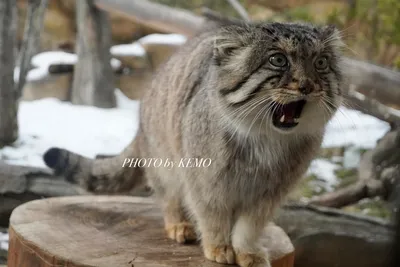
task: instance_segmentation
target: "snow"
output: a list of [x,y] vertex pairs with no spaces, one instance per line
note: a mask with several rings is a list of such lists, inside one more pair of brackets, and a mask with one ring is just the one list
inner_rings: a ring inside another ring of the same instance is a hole
[[0,231],[0,249],[7,250],[8,250],[8,246],[9,238],[8,234],[4,233],[1,233]]
[[181,45],[186,42],[186,37],[182,35],[178,34],[150,34],[130,44],[126,44],[116,45],[111,47],[110,51],[113,56],[136,56],[141,57],[147,55],[143,45],[148,44],[164,44]]
[[[166,44],[181,45],[186,42],[187,38],[183,35],[177,34],[150,34],[130,44],[115,45],[110,48],[110,52],[112,56],[136,56],[141,57],[146,55],[146,52],[142,44]],[[31,63],[34,68],[27,73],[27,81],[37,81],[43,79],[49,75],[48,70],[49,66],[53,64],[76,64],[78,61],[78,57],[76,54],[59,51],[50,51],[46,52],[43,52],[32,57]],[[111,64],[113,69],[120,68],[122,62],[112,57]],[[14,80],[16,83],[19,79],[20,68],[16,67],[14,71]]]
[[49,65],[56,64],[76,64],[78,60],[78,58],[76,54],[69,53],[60,51],[51,51],[47,52],[43,52],[32,57],[31,64],[37,67],[48,67]]
[[120,60],[113,58],[112,58],[110,62],[111,65],[113,69],[117,69],[117,68],[121,67],[122,64]]
[[377,140],[381,138],[390,128],[389,124],[378,119],[360,112],[343,107],[342,106],[327,126],[322,147],[336,147],[353,146],[366,149],[373,148],[376,144]]
[[146,55],[146,52],[142,45],[137,42],[133,42],[135,43],[128,44],[116,45],[112,47],[111,46],[110,53],[114,56],[136,56],[141,57]]
[[[31,63],[35,68],[31,69],[28,73],[26,79],[27,82],[31,82],[41,80],[48,76],[49,76],[48,69],[50,65],[55,64],[76,64],[78,60],[77,55],[60,51],[52,51],[50,52],[44,52],[37,55],[32,58]],[[113,69],[119,68],[122,64],[120,60],[112,58],[110,62]],[[20,68],[16,67],[14,70],[14,81],[18,82],[19,78]]]
[[[26,80],[27,82],[40,80],[45,78],[45,77],[49,75],[48,72],[48,68],[41,67],[39,68],[35,68],[29,71],[26,77]],[[16,82],[17,83],[19,81],[20,69],[21,68],[17,67],[14,70],[14,82]]]
[[187,38],[183,35],[179,34],[151,34],[145,36],[138,40],[139,43],[144,44],[164,44],[181,45],[186,42]]
[[326,184],[326,189],[327,191],[331,191],[333,187],[337,184],[337,178],[335,174],[335,171],[341,167],[327,160],[323,159],[315,159],[311,164],[308,170],[306,175],[310,175],[312,174],[323,180]]
[[19,131],[20,137],[18,141],[12,146],[6,147],[0,150],[0,158],[11,164],[41,167],[45,167],[42,157],[43,153],[52,146],[68,149],[72,151],[92,158],[99,154],[117,154],[130,142],[136,133],[138,124],[137,122],[139,103],[136,101],[130,100],[128,104],[126,99],[121,98],[121,93],[116,93],[117,99],[121,107],[112,109],[103,109],[86,106],[77,106],[51,98],[43,99],[31,102],[20,102],[18,117],[20,127]]

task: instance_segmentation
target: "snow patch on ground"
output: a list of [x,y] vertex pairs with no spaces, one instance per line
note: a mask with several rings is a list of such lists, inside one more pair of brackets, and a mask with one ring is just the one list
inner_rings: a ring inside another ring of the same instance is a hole
[[333,187],[333,186],[337,185],[337,178],[335,174],[335,171],[340,168],[340,166],[329,161],[324,159],[315,159],[311,164],[308,170],[306,175],[314,175],[323,180],[326,182],[326,189],[327,191],[331,191]]
[[1,233],[0,231],[0,249],[7,250],[8,250],[8,245],[9,247],[8,241],[9,243],[9,237],[7,233]]
[[117,91],[116,95],[121,108],[109,109],[103,109],[85,106],[76,106],[66,102],[62,102],[56,99],[50,98],[29,102],[20,102],[18,117],[20,128],[20,138],[13,146],[9,146],[0,150],[0,158],[11,164],[41,167],[45,167],[42,157],[43,153],[52,146],[68,149],[74,152],[79,153],[87,157],[93,158],[98,154],[117,154],[131,141],[137,131],[139,102],[121,98],[122,93]]
[[377,140],[381,138],[390,128],[389,124],[369,115],[364,114],[361,112],[342,107],[341,107],[327,126],[326,132],[322,146],[325,147],[337,147],[352,146],[369,149],[375,147]]

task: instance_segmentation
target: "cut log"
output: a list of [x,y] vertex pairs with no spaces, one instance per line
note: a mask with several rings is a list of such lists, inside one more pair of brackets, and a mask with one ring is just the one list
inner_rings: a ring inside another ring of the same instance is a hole
[[[51,267],[58,266],[81,267],[155,267],[176,267],[180,266],[191,267],[219,267],[223,265],[206,260],[199,245],[180,245],[166,238],[163,228],[163,221],[161,213],[157,206],[149,199],[145,198],[125,197],[85,196],[81,197],[67,197],[33,201],[25,204],[15,209],[11,217],[9,231],[10,237],[8,263],[8,267]],[[268,236],[265,240],[270,249],[273,260],[272,267],[292,267],[294,263],[294,249],[287,235],[278,227],[272,224],[267,229]]]

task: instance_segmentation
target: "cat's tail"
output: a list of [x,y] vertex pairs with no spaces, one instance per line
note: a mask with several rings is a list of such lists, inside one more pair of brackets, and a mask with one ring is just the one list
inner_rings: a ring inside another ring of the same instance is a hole
[[99,159],[91,159],[61,148],[50,148],[43,156],[44,161],[48,167],[54,170],[55,175],[64,177],[68,182],[79,185],[88,191],[99,194],[105,193],[109,194],[116,193],[122,193],[127,192],[140,185],[144,182],[144,176],[143,169],[137,166],[129,166],[126,162],[132,159],[133,155],[138,155],[137,146],[135,140],[118,155],[114,157]]

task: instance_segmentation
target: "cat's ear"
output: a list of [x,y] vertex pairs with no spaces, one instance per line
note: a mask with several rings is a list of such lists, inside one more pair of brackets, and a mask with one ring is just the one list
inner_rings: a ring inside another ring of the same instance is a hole
[[324,26],[322,29],[322,35],[323,33],[324,37],[328,37],[335,34],[338,34],[339,32],[338,28],[335,25],[331,24],[330,25]]
[[328,26],[324,26],[321,31],[322,33],[322,39],[327,42],[327,44],[333,45],[337,47],[343,47],[344,45],[344,43],[342,39],[341,33],[338,28],[334,25],[326,25]]
[[213,57],[217,65],[222,65],[227,62],[234,57],[234,56],[239,54],[240,49],[244,48],[243,47],[243,43],[239,36],[235,35],[226,34],[222,34],[215,37],[213,45]]
[[331,40],[335,39],[337,40],[341,40],[341,33],[338,28],[334,25],[330,24],[332,25],[329,25],[322,27],[321,31],[322,35],[322,38],[325,40],[331,39]]

